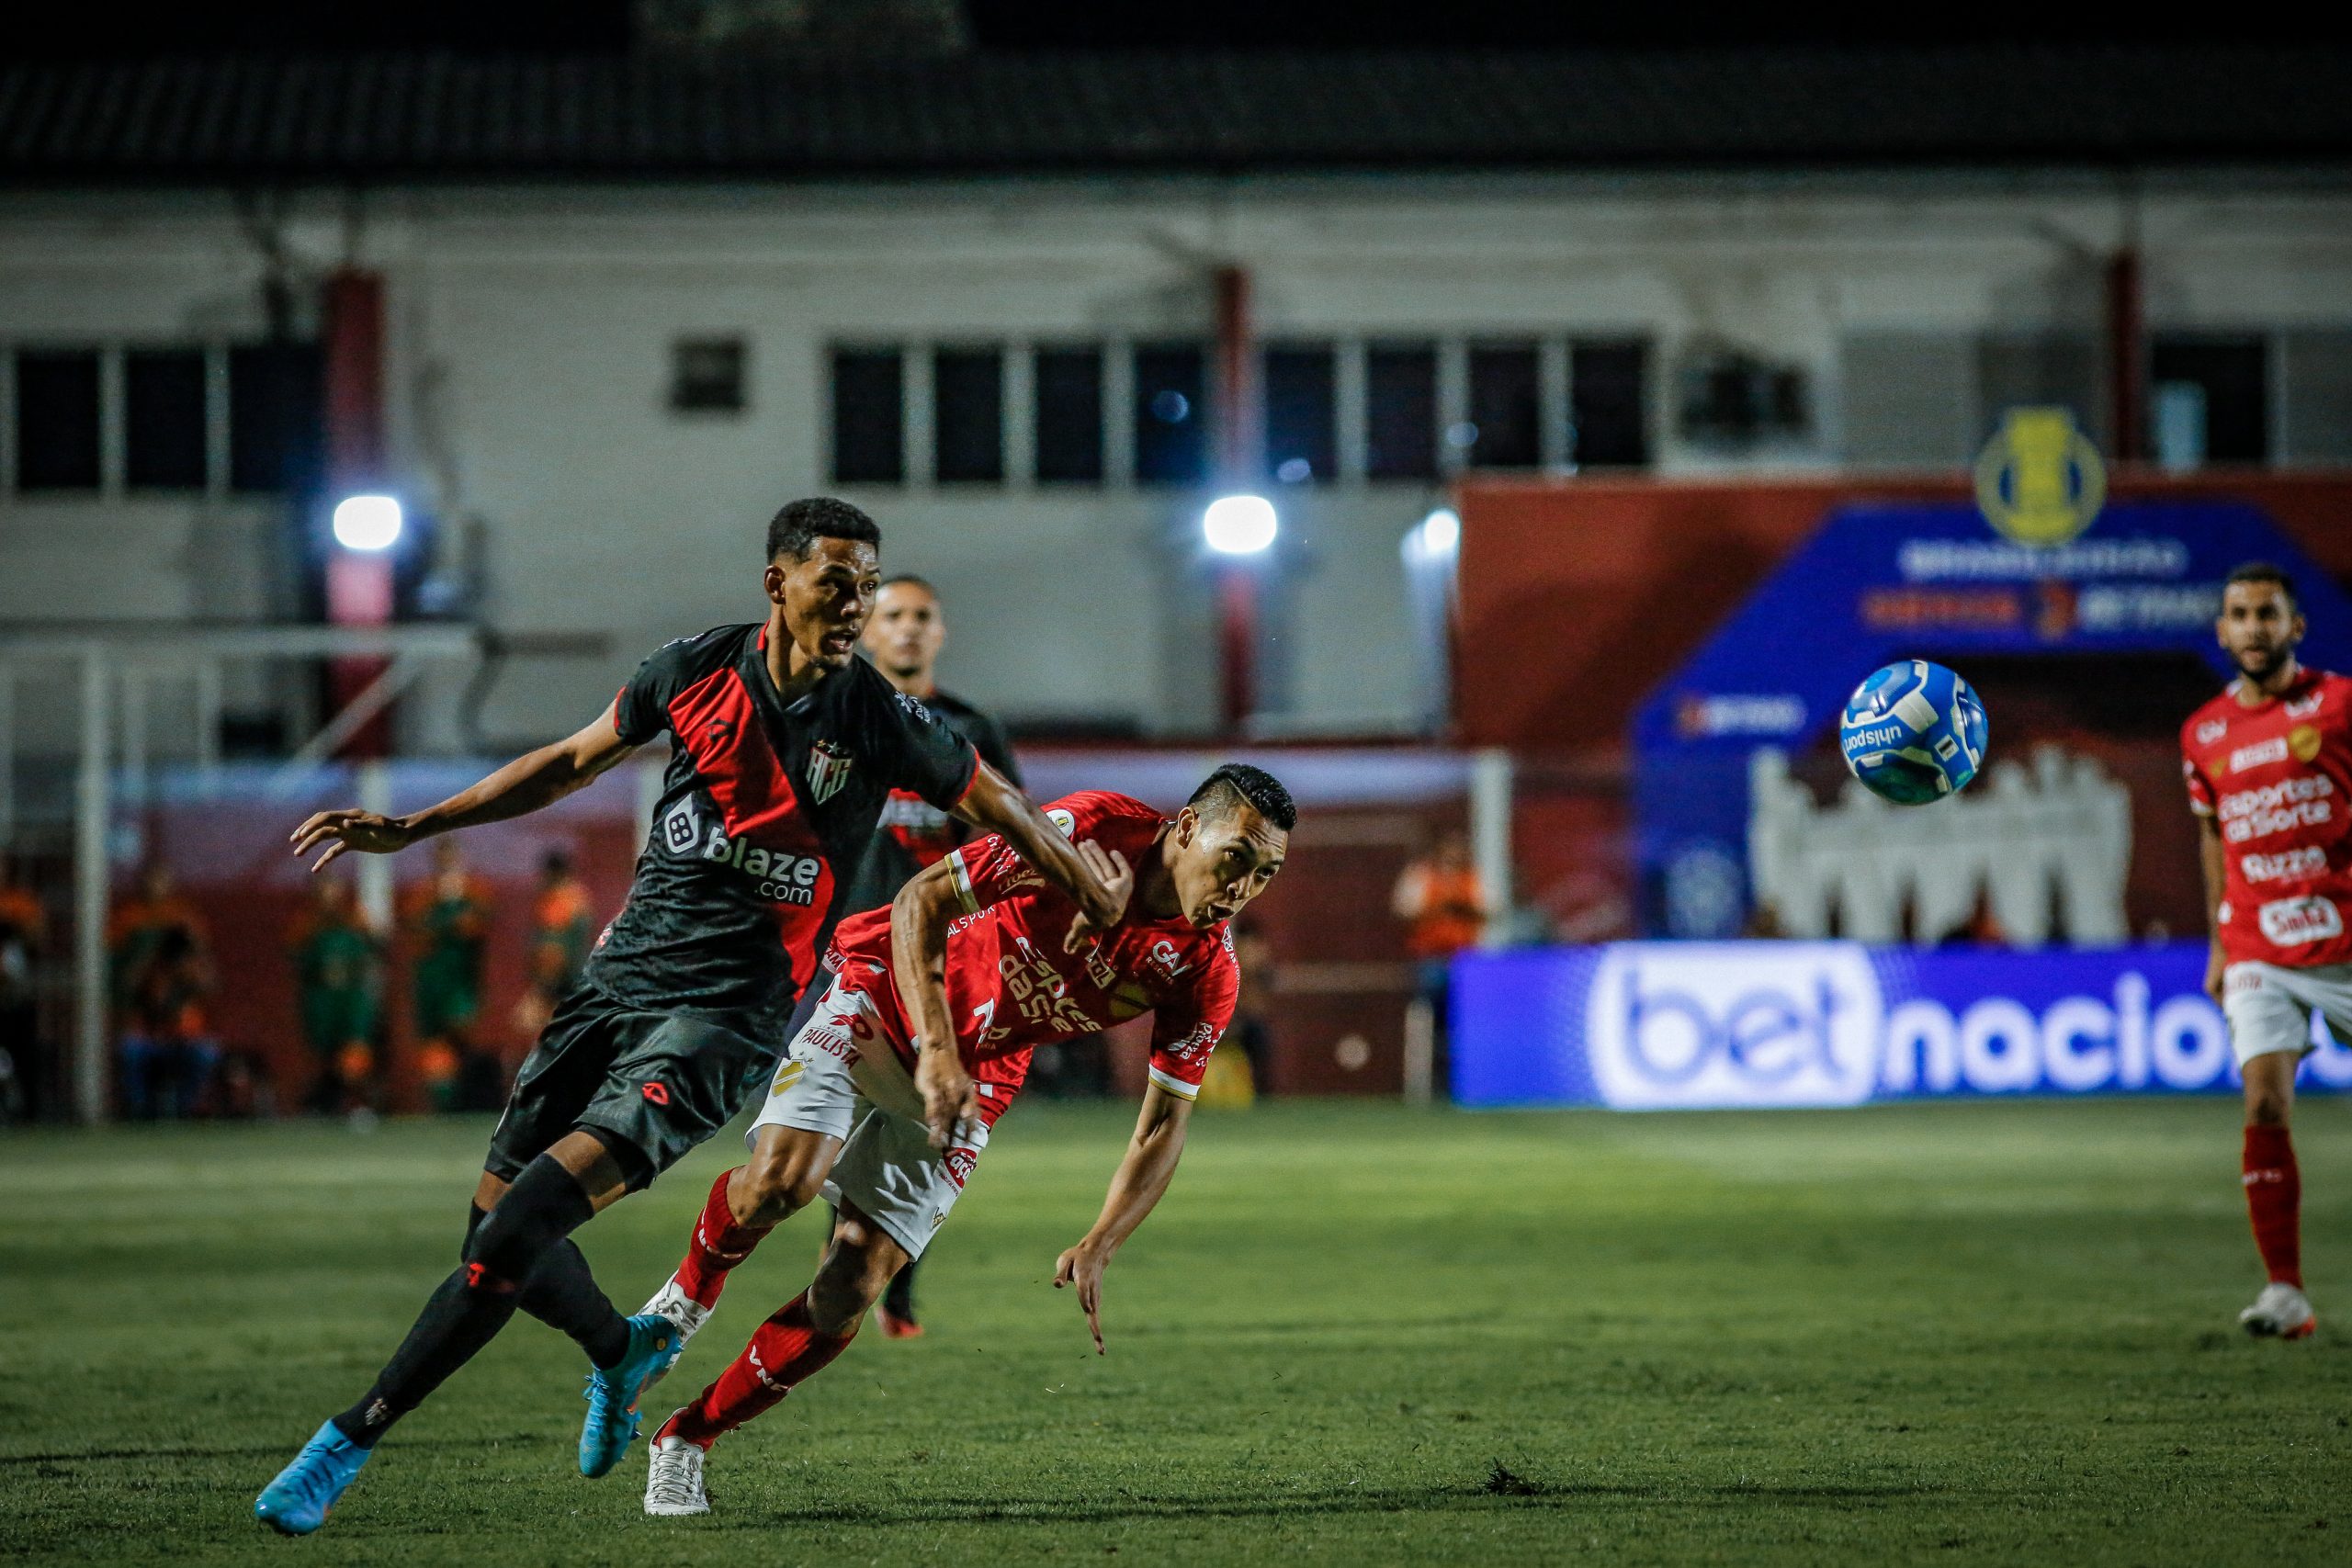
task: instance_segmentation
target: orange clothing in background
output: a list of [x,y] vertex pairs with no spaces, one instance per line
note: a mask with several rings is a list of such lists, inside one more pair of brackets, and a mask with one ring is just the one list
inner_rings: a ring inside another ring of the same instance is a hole
[[1485,925],[1485,903],[1481,885],[1475,868],[1449,869],[1426,863],[1409,870],[1407,876],[1418,878],[1418,897],[1411,901],[1419,911],[1410,918],[1408,938],[1408,952],[1419,958],[1443,958],[1477,944]]

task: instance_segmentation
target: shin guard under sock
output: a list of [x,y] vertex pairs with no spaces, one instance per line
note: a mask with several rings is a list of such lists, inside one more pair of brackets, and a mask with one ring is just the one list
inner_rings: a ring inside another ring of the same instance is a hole
[[2242,1168],[2253,1234],[2270,1280],[2302,1288],[2300,1262],[2300,1174],[2289,1131],[2285,1126],[2250,1125],[2245,1131]]
[[855,1337],[856,1322],[845,1335],[820,1334],[811,1322],[804,1292],[758,1327],[744,1349],[722,1374],[665,1427],[662,1435],[680,1437],[707,1449],[724,1434],[779,1403],[792,1388],[832,1361]]
[[706,1308],[714,1307],[724,1287],[727,1273],[743,1261],[775,1226],[741,1224],[734,1219],[727,1193],[734,1172],[729,1171],[715,1180],[696,1222],[687,1251],[676,1272],[681,1288],[698,1304]]

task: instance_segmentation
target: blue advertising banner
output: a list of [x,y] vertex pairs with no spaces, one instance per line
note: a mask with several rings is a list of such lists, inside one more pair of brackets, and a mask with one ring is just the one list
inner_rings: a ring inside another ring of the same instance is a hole
[[[1597,1105],[1626,1110],[1825,1107],[1922,1098],[2234,1091],[2238,1077],[2221,1010],[2202,990],[2207,949],[2201,942],[2101,951],[1913,950],[1838,942],[1645,942],[1463,954],[1453,964],[1449,1039],[1453,1097],[1472,1107]],[[2352,1053],[2315,1026],[2316,1051],[2305,1060],[2301,1082],[2315,1089],[2352,1088]]]
[[[1970,655],[2191,651],[2212,665],[2217,690],[2230,673],[2211,631],[2222,578],[2247,558],[2270,559],[2296,574],[2312,628],[2303,655],[2319,668],[2352,669],[2352,599],[2304,558],[2258,509],[2238,502],[2200,501],[2118,502],[2076,524],[2064,540],[2032,545],[1996,532],[1980,507],[1962,503],[1855,505],[1837,513],[1645,702],[1634,732],[1643,930],[1646,934],[1702,939],[1737,935],[1748,908],[1747,839],[1750,805],[1748,757],[1759,745],[1796,751],[1830,729],[1853,687],[1872,670],[1899,657],[1934,657],[1968,675]],[[2003,756],[2003,716],[1991,713],[1991,755]]]

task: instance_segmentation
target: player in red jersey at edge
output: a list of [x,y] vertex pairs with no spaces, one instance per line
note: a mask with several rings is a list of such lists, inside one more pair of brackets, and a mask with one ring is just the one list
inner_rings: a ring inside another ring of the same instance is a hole
[[2352,679],[2302,667],[2294,652],[2306,629],[2290,579],[2274,565],[2240,565],[2226,579],[2217,637],[2241,673],[2227,690],[2191,715],[2181,732],[2186,784],[2201,828],[2201,865],[2214,935],[2205,986],[2222,1003],[2244,1083],[2246,1111],[2242,1168],[2252,1227],[2269,1281],[2239,1320],[2250,1335],[2298,1339],[2312,1333],[2316,1319],[2303,1291],[2300,1262],[2300,1178],[2290,1132],[2295,1075],[2312,1048],[2312,1014],[2320,1013],[2338,1038],[2352,1039],[2352,937],[2345,917],[2352,893]]
[[[1162,1196],[1175,1169],[1205,1063],[1234,1012],[1239,977],[1227,923],[1268,886],[1282,865],[1295,809],[1283,786],[1259,769],[1232,763],[1211,773],[1174,820],[1124,795],[1089,791],[1057,800],[1046,812],[1106,881],[1131,890],[1124,919],[1098,937],[1073,929],[1077,908],[992,836],[959,849],[910,881],[891,906],[845,921],[825,960],[832,979],[815,1008],[803,1007],[764,1107],[747,1138],[753,1158],[718,1180],[665,1298],[695,1304],[673,1320],[689,1336],[717,1303],[727,1275],[778,1222],[823,1195],[840,1213],[831,1240],[809,1286],[759,1326],[734,1362],[662,1427],[651,1446],[645,1511],[658,1516],[707,1513],[703,1471],[708,1448],[838,1357],[893,1275],[922,1252],[968,1181],[993,1126],[1022,1088],[1034,1047],[1155,1012],[1148,1080],[1136,1127],[1092,1227],[1057,1260],[1056,1287],[1073,1286],[1101,1352],[1100,1289],[1106,1264]],[[852,1110],[861,1092],[874,1108],[852,1128]]]

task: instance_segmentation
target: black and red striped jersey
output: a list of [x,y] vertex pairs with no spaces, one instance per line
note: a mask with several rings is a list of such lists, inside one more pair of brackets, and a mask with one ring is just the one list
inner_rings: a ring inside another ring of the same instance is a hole
[[727,626],[667,644],[648,659],[616,697],[616,724],[622,740],[640,746],[667,732],[673,744],[654,819],[625,908],[597,941],[585,979],[626,1005],[706,1016],[757,1039],[778,1039],[799,993],[813,974],[892,790],[906,789],[944,811],[959,804],[978,768],[973,745],[857,659],[787,705],[768,671],[763,625]]
[[[849,892],[844,912],[858,912],[888,905],[908,881],[966,842],[973,834],[967,826],[908,789],[894,790],[884,807],[877,835]],[[947,692],[936,691],[921,700],[933,716],[971,742],[982,759],[1016,786],[1022,783],[1017,762],[1001,728],[988,714]]]

